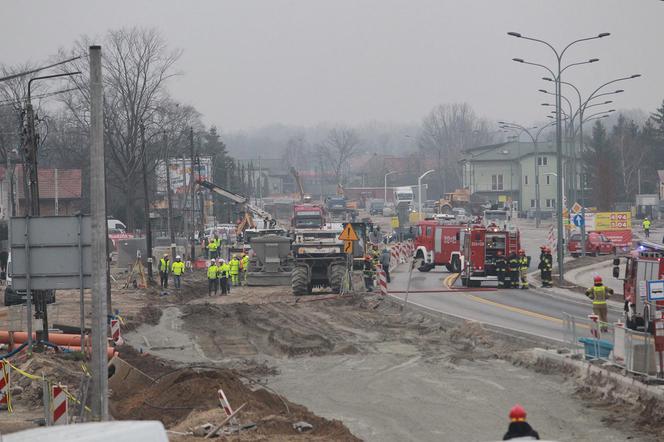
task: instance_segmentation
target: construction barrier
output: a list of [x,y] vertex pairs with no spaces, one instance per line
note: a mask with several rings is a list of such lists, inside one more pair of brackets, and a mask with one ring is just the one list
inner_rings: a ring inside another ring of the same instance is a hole
[[59,384],[51,385],[51,421],[53,425],[65,425],[69,423],[68,412],[68,393],[65,387]]
[[386,273],[384,269],[379,264],[378,269],[378,283],[380,290],[382,296],[387,296],[388,294],[388,290]]
[[118,319],[111,319],[110,322],[111,333],[111,337],[113,341],[116,345],[123,345],[123,340],[121,336],[120,325],[120,320]]
[[0,360],[0,409],[10,409],[10,377],[11,375],[7,361],[3,360]]
[[225,394],[221,388],[218,391],[218,396],[220,403],[221,406],[225,413],[227,417],[231,416],[233,413],[233,411],[227,398]]

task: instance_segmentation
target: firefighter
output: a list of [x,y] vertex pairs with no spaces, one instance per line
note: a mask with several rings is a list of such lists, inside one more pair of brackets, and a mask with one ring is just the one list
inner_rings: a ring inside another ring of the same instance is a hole
[[365,289],[369,292],[373,291],[375,267],[373,263],[372,258],[369,254],[365,256],[363,274],[365,285]]
[[642,225],[644,232],[646,238],[649,238],[651,223],[651,222],[648,217],[647,217],[643,220]]
[[495,263],[496,272],[498,280],[498,288],[504,288],[506,285],[505,278],[505,274],[507,270],[507,261],[503,255],[502,251],[498,251]]
[[508,264],[509,275],[510,281],[505,285],[509,288],[518,288],[519,286],[520,259],[516,252],[513,252],[509,255]]
[[218,288],[218,268],[214,259],[210,263],[209,267],[207,268],[208,290],[208,295],[211,296],[213,292],[216,296]]
[[547,246],[541,246],[540,262],[538,268],[540,271],[540,275],[543,288],[552,287],[552,280],[551,276],[552,266],[552,257]]
[[529,287],[527,280],[527,274],[529,265],[528,258],[525,253],[524,249],[519,249],[519,265],[520,287],[522,289],[528,289]]
[[224,259],[217,259],[218,274],[219,284],[221,292],[221,295],[227,295],[229,291],[229,276],[230,266],[226,263]]
[[215,237],[210,239],[209,239],[207,247],[208,253],[209,258],[215,260],[218,256],[218,249],[219,243],[218,245],[217,240],[218,238],[216,234]]
[[239,285],[239,270],[240,262],[238,259],[237,255],[233,255],[232,259],[229,262],[229,273],[231,281],[231,286],[235,286]]
[[593,313],[599,317],[600,330],[605,333],[608,329],[607,315],[608,317],[607,299],[614,293],[612,289],[603,285],[602,278],[597,274],[594,278],[594,285],[586,290],[585,295],[592,300],[593,309]]
[[508,430],[503,437],[503,440],[524,439],[538,440],[540,439],[539,435],[526,421],[527,414],[525,410],[521,405],[517,404],[511,409],[509,414],[510,422]]
[[181,278],[185,271],[185,265],[182,261],[180,255],[177,255],[171,267],[171,270],[174,276],[174,284],[176,289],[181,289]]
[[169,259],[169,255],[164,253],[164,256],[160,259],[160,263],[159,268],[160,276],[161,288],[168,288],[168,277],[170,272]]
[[240,266],[242,274],[242,285],[247,285],[247,275],[249,263],[249,259],[248,255],[245,251],[240,261]]

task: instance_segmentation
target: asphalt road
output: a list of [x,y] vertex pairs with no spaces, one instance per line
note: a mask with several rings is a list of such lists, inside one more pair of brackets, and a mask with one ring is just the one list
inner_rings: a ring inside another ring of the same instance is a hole
[[[454,316],[557,341],[563,341],[563,312],[585,319],[591,312],[591,303],[581,295],[572,293],[566,294],[546,289],[503,289],[492,291],[451,291],[447,286],[450,274],[442,270],[436,269],[425,274],[414,269],[412,276],[408,302],[425,308]],[[405,293],[394,293],[406,290],[408,277],[407,265],[402,265],[394,274],[389,288],[391,295],[404,300]],[[614,306],[609,306],[609,321],[616,321],[620,316],[620,309]],[[461,288],[458,280],[453,287]],[[581,326],[582,330],[589,330],[585,327]]]

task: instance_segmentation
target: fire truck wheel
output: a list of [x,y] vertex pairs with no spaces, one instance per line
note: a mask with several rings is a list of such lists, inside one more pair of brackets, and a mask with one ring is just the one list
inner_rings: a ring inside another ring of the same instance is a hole
[[451,264],[449,270],[452,273],[460,273],[461,271],[461,265],[460,260],[458,256],[453,256],[451,262]]
[[291,281],[293,294],[296,296],[306,295],[310,293],[310,289],[311,285],[309,281],[309,270],[307,266],[296,266],[292,272]]
[[345,266],[342,264],[336,264],[331,266],[329,279],[330,285],[332,292],[337,293],[341,293],[342,284],[345,271]]

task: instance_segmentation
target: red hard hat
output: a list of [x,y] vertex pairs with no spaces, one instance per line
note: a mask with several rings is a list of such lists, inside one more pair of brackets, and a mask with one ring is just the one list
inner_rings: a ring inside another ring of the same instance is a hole
[[597,274],[594,278],[594,283],[602,283],[602,277],[598,275]]
[[521,405],[517,404],[511,408],[509,415],[511,421],[525,421],[526,419],[526,415],[527,415],[525,410]]

